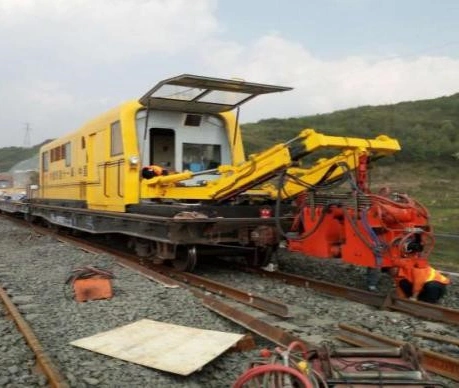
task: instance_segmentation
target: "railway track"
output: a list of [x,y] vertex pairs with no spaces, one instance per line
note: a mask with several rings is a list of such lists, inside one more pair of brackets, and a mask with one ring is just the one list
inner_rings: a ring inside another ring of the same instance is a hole
[[10,317],[11,317],[30,348],[34,353],[36,361],[36,370],[45,376],[50,387],[55,388],[68,388],[69,386],[61,373],[46,352],[30,326],[24,318],[6,291],[0,286],[0,301],[5,307]]
[[[291,343],[296,341],[305,342],[303,339],[291,333],[239,309],[232,306],[226,302],[192,289],[193,294],[202,300],[204,306],[278,345],[286,347]],[[150,268],[139,266],[133,260],[120,257],[122,264],[140,272],[146,276],[157,281],[163,282],[168,279],[170,285],[185,286],[191,285],[238,301],[273,314],[271,305],[253,304],[241,301],[240,295],[244,294],[250,297],[251,293],[246,293],[231,287],[234,293],[227,293],[227,285],[188,273],[182,273],[163,266],[151,265]],[[351,300],[380,307],[384,307],[403,312],[410,313],[415,305],[427,305],[421,302],[411,302],[412,308],[401,308],[396,304],[388,304],[388,298],[369,292],[331,284],[289,274],[275,273],[268,273],[267,277],[307,288],[312,288],[333,296],[345,297]],[[340,341],[359,346],[393,346],[402,347],[405,342],[374,334],[361,329],[344,324],[339,324],[340,331],[337,337]],[[459,359],[447,356],[425,349],[421,349],[423,367],[428,371],[459,382]],[[459,323],[455,319],[456,315],[448,310],[450,314],[434,314],[435,311],[443,312],[444,308],[440,306],[426,306],[427,308],[420,313],[413,315],[431,319],[446,318],[445,323]],[[250,269],[252,273],[266,275],[265,271],[261,271]],[[318,346],[312,343],[306,343],[310,349]],[[178,283],[170,282],[170,279],[176,279]],[[283,313],[277,315],[286,317]],[[277,300],[275,305],[279,306]]]
[[[396,311],[429,320],[459,325],[459,310],[438,305],[400,298],[396,297],[393,292],[386,295],[307,277],[278,271],[272,272],[246,267],[237,267],[242,271],[297,287],[311,289],[332,296],[341,298],[382,309]],[[280,301],[258,295],[248,291],[243,291],[225,284],[213,281],[209,278],[185,272],[178,271],[163,265],[156,265],[146,261],[143,263],[154,271],[164,274],[168,277],[230,298],[253,307],[269,312],[281,317],[289,317],[288,307]],[[61,241],[67,241],[78,244],[84,248],[91,249],[96,249],[100,252],[109,252],[117,257],[132,261],[139,260],[136,256],[127,254],[115,249],[96,243],[90,243],[75,237],[58,235]],[[47,229],[40,229],[45,234]]]
[[[181,273],[169,268],[154,266],[147,268],[132,261],[132,257],[127,257],[117,253],[117,259],[119,264],[140,273],[145,276],[168,287],[187,287],[194,295],[200,299],[203,305],[210,309],[255,333],[260,335],[279,345],[287,346],[293,341],[301,340],[301,338],[287,330],[278,327],[274,324],[269,323],[248,312],[222,300],[221,297],[232,298],[248,306],[269,312],[284,318],[289,316],[288,306],[283,305],[280,301],[274,301],[270,298],[264,298],[251,292],[244,293],[234,287],[225,287],[218,289],[222,285],[218,282],[194,275]],[[294,286],[304,288],[311,288],[312,282],[317,286],[317,290],[335,296],[341,296],[345,294],[352,300],[367,299],[370,293],[372,297],[370,305],[381,308],[381,299],[385,299],[383,296],[360,290],[354,290],[348,287],[345,293],[341,287],[330,292],[334,285],[308,279],[306,283],[304,278],[287,274],[280,274],[286,277],[275,279],[284,283],[288,283],[287,279],[302,283]],[[56,236],[59,240],[79,245],[81,249],[100,253],[108,251],[105,247],[96,246],[68,236]],[[452,379],[450,368],[447,364],[444,372],[441,367],[434,372]],[[268,277],[274,273],[261,273],[251,270],[254,275]],[[41,230],[36,229],[37,232],[50,232],[46,229]],[[217,296],[208,296],[209,291],[213,292]],[[314,344],[307,344],[313,347]],[[444,318],[440,316],[440,321]]]
[[117,263],[167,287],[180,287],[189,289],[195,296],[202,300],[203,305],[215,312],[252,331],[276,344],[287,347],[291,342],[300,340],[299,338],[285,331],[267,323],[218,299],[208,295],[209,290],[220,297],[225,297],[263,311],[285,318],[289,316],[288,307],[281,302],[261,296],[195,275],[188,273],[184,273],[162,266],[152,264],[148,266],[140,265],[136,257],[96,244],[88,243],[77,238],[66,236],[58,236],[59,241],[76,244],[82,249],[96,253],[108,252],[115,256]]
[[[359,328],[344,324],[339,324],[339,333],[337,337],[339,340],[358,346],[403,346],[405,342],[393,339],[363,330]],[[424,368],[429,371],[438,374],[456,381],[459,381],[459,359],[455,358],[425,349],[419,349],[422,356],[421,361]]]
[[383,309],[398,311],[425,319],[454,324],[459,324],[459,310],[449,308],[438,305],[430,304],[422,302],[399,298],[390,293],[387,295],[380,294],[324,281],[321,281],[306,277],[282,272],[269,272],[257,269],[244,268],[244,270],[256,274],[260,276],[303,288],[310,288],[328,295],[344,298],[349,300]]
[[[111,255],[89,253],[75,246],[58,242],[54,237],[45,236],[0,220],[0,281],[14,298],[21,312],[36,334],[43,346],[72,387],[95,386],[107,387],[118,386],[168,387],[197,386],[213,386],[218,381],[229,387],[243,369],[251,352],[231,352],[215,359],[191,375],[184,377],[150,368],[143,368],[136,364],[105,356],[69,345],[75,340],[119,327],[145,318],[190,327],[244,334],[248,333],[244,329],[217,315],[205,307],[189,292],[178,287],[168,288],[154,283],[130,270],[117,265]],[[0,386],[26,386],[32,388],[47,385],[43,377],[27,374],[25,367],[33,369],[33,358],[11,322],[0,325],[0,349],[2,353],[0,360]],[[78,304],[71,295],[71,288],[66,282],[71,270],[89,264],[100,268],[113,269],[117,277],[113,281],[114,295],[112,299]],[[12,335],[4,331],[6,327]],[[22,302],[15,296],[21,296]]]
[[[119,263],[124,266],[138,272],[152,280],[171,286],[175,286],[188,288],[193,294],[202,301],[203,305],[213,311],[263,337],[278,345],[287,346],[294,341],[302,341],[299,337],[295,336],[284,330],[278,328],[263,321],[212,296],[204,291],[200,291],[199,288],[203,288],[205,284],[211,284],[212,289],[219,295],[223,295],[229,286],[215,282],[210,282],[203,278],[194,276],[188,277],[189,274],[180,274],[175,271],[170,271],[162,267],[153,269],[138,265],[134,260],[118,257]],[[236,290],[236,298],[232,298],[233,293],[224,295],[245,304],[265,311],[270,312],[270,306],[266,310],[259,305],[254,305],[238,300],[241,294],[246,294],[241,290]],[[189,287],[189,279],[192,279],[193,287]],[[173,276],[163,275],[162,272],[170,273]],[[247,292],[247,297],[251,294]],[[276,305],[280,304],[276,301]],[[219,293],[218,289],[222,290]]]
[[[279,301],[273,300],[214,281],[201,276],[177,271],[168,267],[151,264],[147,265],[139,265],[134,257],[108,249],[119,260],[119,264],[132,269],[153,280],[169,286],[188,287],[196,297],[200,298],[204,306],[278,345],[287,347],[291,343],[295,341],[306,341],[288,331],[235,307],[228,303],[205,292],[211,292],[219,296],[231,299],[257,309],[285,318],[289,318],[288,306]],[[344,298],[360,303],[383,309],[388,309],[409,314],[426,319],[454,324],[459,324],[459,311],[436,305],[427,304],[422,302],[404,300],[349,287],[339,285],[291,274],[276,272],[268,272],[255,269],[243,268],[247,272],[303,288],[310,288],[328,295]],[[340,340],[359,346],[386,346],[402,346],[404,342],[372,334],[345,324],[340,324],[340,334],[336,337]],[[429,356],[423,361],[425,369],[452,380],[459,381],[459,359],[447,356],[429,350],[421,349],[423,356]],[[81,245],[86,249],[97,249],[106,252],[107,249],[75,239],[66,237],[58,237],[63,241],[70,241]],[[355,333],[359,333],[360,338],[367,338],[367,342],[352,340],[351,329]],[[317,347],[315,343],[306,343],[310,347]],[[373,338],[378,338],[380,342],[376,342]]]
[[[459,310],[438,305],[400,298],[396,297],[392,292],[385,295],[312,278],[278,271],[272,272],[246,267],[239,267],[240,270],[296,287],[311,289],[329,295],[342,298],[381,309],[396,311],[430,320],[459,325]],[[147,260],[143,263],[155,271],[166,275],[163,281],[168,277],[177,279],[185,283],[228,297],[245,304],[274,314],[278,316],[287,318],[289,316],[288,307],[280,301],[258,295],[251,292],[245,291],[217,282],[212,281],[211,279],[186,272],[177,271],[163,265],[154,265]],[[139,259],[135,256],[125,253],[113,248],[98,243],[90,242],[73,236],[57,234],[59,240],[76,244],[85,249],[100,252],[107,252],[116,256],[133,262]],[[46,234],[50,233],[48,228],[33,226],[36,232]],[[15,220],[22,225],[30,227],[31,225],[20,220]]]

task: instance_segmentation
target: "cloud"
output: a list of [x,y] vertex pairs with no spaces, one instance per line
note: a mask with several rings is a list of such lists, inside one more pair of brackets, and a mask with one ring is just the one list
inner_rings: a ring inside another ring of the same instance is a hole
[[0,0],[0,36],[9,36],[7,45],[16,50],[33,50],[38,47],[45,54],[53,55],[63,61],[97,61],[105,63],[117,60],[127,60],[133,55],[151,53],[174,53],[199,43],[202,39],[217,29],[217,22],[212,12],[216,4],[214,0],[197,0],[193,1],[181,0],[50,0],[33,1],[29,0]]
[[[84,122],[94,115],[124,100],[134,97],[129,86],[140,84],[147,90],[155,82],[158,73],[167,73],[172,60],[184,64],[204,39],[218,32],[218,24],[214,15],[216,0],[96,0],[0,0],[0,49],[2,56],[0,63],[0,99],[2,103],[0,114],[0,146],[21,145],[22,137],[17,131],[26,121],[32,124],[32,140],[38,142],[46,138],[58,136]],[[148,73],[148,80],[143,76]]]
[[74,129],[95,115],[123,101],[140,95],[162,79],[185,72],[226,78],[237,77],[249,81],[292,86],[294,91],[257,98],[242,108],[241,120],[245,122],[271,117],[290,117],[320,113],[362,105],[394,103],[400,101],[429,98],[456,93],[459,89],[459,60],[434,56],[376,58],[369,56],[322,59],[309,50],[307,38],[302,42],[285,39],[280,32],[267,34],[243,43],[236,42],[231,35],[231,29],[223,30],[217,16],[218,0],[0,0],[0,49],[2,53],[0,64],[0,146],[21,145],[23,136],[20,130],[26,121],[32,125],[32,142],[37,143],[47,138],[60,136]]
[[289,41],[276,34],[272,34],[260,38],[246,46],[237,46],[232,42],[214,42],[214,48],[203,56],[209,67],[222,74],[230,74],[250,81],[272,83],[294,87],[295,91],[275,96],[260,97],[243,109],[243,119],[247,121],[254,120],[264,117],[284,117],[305,115],[364,105],[386,104],[409,100],[432,98],[459,92],[459,60],[443,57],[424,56],[416,58],[393,57],[378,59],[367,57],[350,57],[333,60],[324,60],[315,56],[300,43]]

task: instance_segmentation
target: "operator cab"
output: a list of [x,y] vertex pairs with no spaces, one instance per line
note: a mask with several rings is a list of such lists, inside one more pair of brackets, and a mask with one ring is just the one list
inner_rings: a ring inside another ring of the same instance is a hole
[[[194,178],[180,182],[185,185],[193,185],[218,177],[215,170],[219,165],[241,163],[244,159],[237,119],[224,113],[234,109],[258,95],[288,90],[292,88],[279,86],[250,83],[238,80],[219,79],[185,74],[180,76],[164,80],[147,92],[139,101],[144,108],[138,111],[136,118],[136,124],[142,166],[157,165],[172,173],[190,171],[196,174]],[[240,147],[240,155],[235,151]]]

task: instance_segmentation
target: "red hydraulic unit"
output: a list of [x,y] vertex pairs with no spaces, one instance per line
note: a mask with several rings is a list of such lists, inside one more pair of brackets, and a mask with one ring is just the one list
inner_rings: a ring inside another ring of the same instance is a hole
[[326,193],[312,189],[300,195],[297,200],[298,212],[288,237],[288,250],[322,258],[340,258],[345,262],[361,266],[381,268],[393,267],[396,259],[405,259],[412,262],[427,260],[434,243],[432,229],[429,223],[429,214],[425,207],[405,194],[393,193],[387,188],[381,189],[379,194],[374,194],[369,191],[367,178],[368,156],[361,155],[355,177],[351,178],[352,189],[351,193]]

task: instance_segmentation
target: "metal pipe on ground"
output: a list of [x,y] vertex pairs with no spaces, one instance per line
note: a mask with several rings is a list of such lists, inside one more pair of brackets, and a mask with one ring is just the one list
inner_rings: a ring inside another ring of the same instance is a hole
[[64,377],[60,373],[44,350],[41,344],[33,332],[33,331],[29,325],[22,316],[3,288],[0,286],[0,297],[7,310],[14,320],[18,328],[23,335],[26,341],[36,356],[36,360],[39,367],[47,377],[49,385],[54,388],[70,388]]

